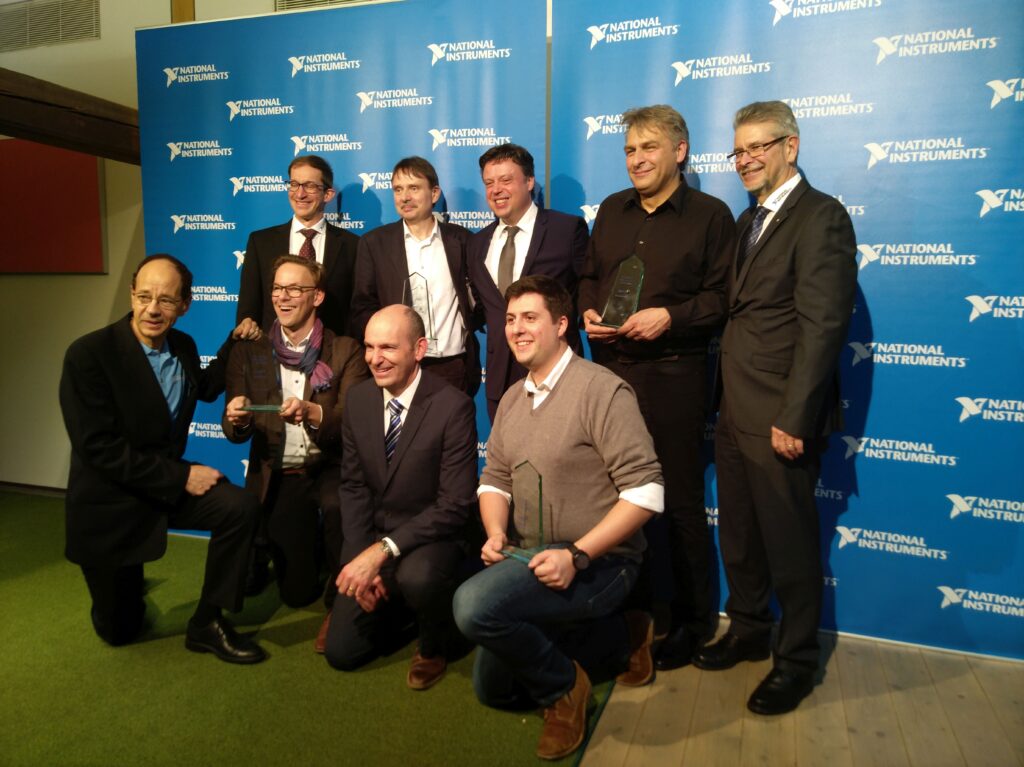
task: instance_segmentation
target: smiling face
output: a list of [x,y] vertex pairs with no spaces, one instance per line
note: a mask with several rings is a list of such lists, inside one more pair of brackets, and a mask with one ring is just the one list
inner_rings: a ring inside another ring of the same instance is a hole
[[372,316],[366,327],[364,339],[365,349],[365,360],[377,385],[395,396],[400,395],[415,379],[419,362],[426,355],[427,339],[423,337],[417,338],[407,314],[408,308],[403,306],[390,306],[382,309]]
[[169,331],[179,317],[187,312],[189,304],[181,299],[181,276],[173,264],[168,260],[158,259],[145,264],[138,272],[131,292],[132,310],[131,326],[134,334],[140,342],[154,349],[161,349]]
[[680,176],[679,166],[685,159],[688,147],[687,142],[681,140],[675,145],[666,133],[659,128],[633,127],[626,133],[625,152],[627,172],[635,188],[642,198],[656,200],[660,202],[668,198],[678,185]]
[[404,170],[400,170],[392,176],[392,187],[396,212],[409,226],[429,220],[432,215],[433,206],[439,198],[441,191],[439,187],[430,187],[429,183],[426,178],[412,174]]
[[[272,291],[272,302],[280,325],[288,334],[301,340],[312,329],[315,319],[315,309],[323,302],[325,295],[323,291],[315,289],[315,279],[309,270],[300,264],[284,263],[276,270]],[[278,290],[277,287],[286,288],[293,286],[314,289],[304,290],[300,296],[295,298],[289,296],[287,290]]]
[[505,335],[508,343],[518,363],[527,369],[536,383],[543,381],[555,366],[567,345],[564,337],[569,321],[564,315],[555,319],[542,296],[537,293],[526,293],[509,300],[506,315]]
[[317,223],[323,216],[325,204],[333,198],[335,193],[333,189],[323,189],[324,181],[321,171],[309,165],[297,164],[292,167],[289,174],[291,182],[296,182],[300,184],[310,183],[317,184],[320,188],[313,192],[308,192],[302,187],[288,193],[290,204],[297,219],[306,226],[311,226]]
[[521,167],[511,159],[487,163],[483,169],[482,174],[488,205],[502,223],[510,226],[517,224],[532,203],[531,194],[534,188],[535,179],[525,175]]
[[[736,169],[747,192],[756,197],[759,204],[763,202],[795,173],[799,141],[798,136],[790,136],[764,150],[763,154],[755,158],[746,153],[738,156],[735,163]],[[757,144],[765,144],[784,134],[781,128],[773,122],[743,123],[736,128],[734,146],[737,151]]]

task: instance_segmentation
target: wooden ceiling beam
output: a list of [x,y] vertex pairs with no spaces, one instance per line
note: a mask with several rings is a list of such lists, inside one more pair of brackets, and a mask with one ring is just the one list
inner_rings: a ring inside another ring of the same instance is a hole
[[0,134],[46,144],[140,166],[138,110],[0,67]]

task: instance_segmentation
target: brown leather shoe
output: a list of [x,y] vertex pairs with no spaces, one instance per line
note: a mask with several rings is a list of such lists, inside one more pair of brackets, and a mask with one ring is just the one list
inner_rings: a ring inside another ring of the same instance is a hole
[[325,651],[326,641],[332,612],[328,611],[324,619],[314,642],[314,651],[319,654],[324,654]]
[[431,657],[423,657],[418,650],[412,659],[407,678],[407,685],[414,690],[426,690],[436,684],[443,676],[446,670],[446,658],[442,655]]
[[582,667],[574,661],[576,679],[572,689],[544,710],[544,725],[535,755],[543,759],[554,760],[560,759],[575,751],[582,744],[586,729],[586,713],[591,691],[590,681]]
[[653,638],[653,621],[650,615],[638,610],[631,610],[626,612],[625,616],[629,632],[630,654],[627,669],[615,677],[618,683],[625,686],[636,687],[647,685],[654,679],[655,672],[651,649]]

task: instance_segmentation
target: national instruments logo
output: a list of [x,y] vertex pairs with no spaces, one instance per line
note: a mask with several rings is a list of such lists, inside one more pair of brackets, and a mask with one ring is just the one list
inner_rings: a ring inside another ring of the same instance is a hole
[[436,151],[441,146],[448,148],[469,148],[491,147],[512,142],[510,136],[496,135],[494,127],[463,127],[455,128],[429,129],[428,133],[432,140],[432,151]]
[[854,11],[875,9],[882,5],[882,0],[768,0],[768,4],[774,11],[772,22],[774,28],[783,18],[796,19],[803,19]]
[[946,561],[949,557],[948,550],[930,547],[922,535],[837,525],[835,529],[839,536],[838,547],[840,551],[850,547],[851,549],[875,551],[887,554]]
[[840,438],[846,448],[844,459],[848,460],[856,456],[863,459],[867,459],[905,463],[915,463],[948,467],[956,467],[958,463],[958,456],[940,453],[932,442],[866,436],[858,438],[851,435],[845,435]]
[[1024,318],[1024,295],[971,295],[964,298],[971,306],[968,321],[973,322],[981,317],[989,317],[997,319],[1019,319]]
[[983,218],[991,212],[997,210],[1005,212],[1024,212],[1024,188],[1003,188],[999,189],[980,189],[974,193],[983,201],[979,213],[979,218]]
[[587,26],[586,31],[590,36],[590,51],[599,45],[605,45],[672,36],[679,34],[680,25],[675,23],[662,23],[659,16],[651,16],[623,20],[615,22],[609,22]]
[[437,43],[431,43],[427,47],[431,55],[431,67],[441,62],[453,63],[500,59],[506,59],[512,57],[512,49],[508,47],[500,47],[496,45],[493,39],[478,39]]
[[950,267],[975,266],[979,257],[975,254],[958,253],[952,243],[910,242],[912,243],[885,243],[857,244],[859,256],[859,270],[863,271],[873,264],[879,267]]
[[867,143],[863,147],[868,151],[867,170],[885,162],[891,164],[926,163],[985,159],[988,155],[989,147],[969,146],[962,135],[931,138],[918,138],[902,140],[891,140]]
[[233,122],[236,117],[243,118],[259,118],[295,114],[295,109],[294,105],[283,104],[280,98],[276,97],[245,99],[225,102],[229,111],[228,122]]
[[1018,77],[1005,80],[990,80],[986,84],[992,91],[992,98],[990,104],[990,109],[995,109],[995,107],[1004,101],[1007,101],[1019,103],[1024,102],[1024,88],[1021,87],[1022,78]]
[[1016,423],[1024,423],[1024,401],[1006,399],[962,396],[954,399],[960,408],[959,421],[961,423],[980,415],[980,420]]
[[862,362],[869,362],[876,365],[891,365],[920,367],[967,368],[968,358],[946,354],[941,344],[921,344],[878,341],[854,341],[846,344],[853,352],[851,367],[855,367]]
[[357,69],[361,68],[361,59],[349,59],[345,51],[333,51],[290,56],[286,59],[291,68],[291,77],[295,78],[299,74],[307,75],[316,73],[333,72]]
[[162,68],[166,78],[166,87],[170,88],[173,84],[181,85],[205,82],[227,80],[230,76],[230,72],[218,70],[216,64],[201,64],[195,65]]
[[675,73],[674,86],[678,87],[685,79],[696,80],[732,77],[742,77],[772,72],[772,61],[755,61],[752,52],[741,52],[675,61],[670,66]]
[[375,110],[413,108],[433,105],[433,97],[420,95],[417,88],[398,88],[392,89],[362,91],[355,93],[360,103],[360,114],[368,109]]
[[362,184],[362,194],[370,190],[391,190],[391,185],[392,171],[379,171],[375,172],[365,172],[357,174]]
[[945,585],[936,587],[942,596],[940,608],[945,610],[953,605],[965,610],[989,613],[1018,618],[1024,618],[1024,597],[1020,597],[965,588],[950,587]]
[[265,193],[269,192],[278,193],[287,191],[287,182],[282,175],[254,175],[232,177],[228,179],[233,188],[231,196],[237,196],[239,192],[246,193]]
[[897,58],[968,53],[983,50],[990,50],[997,47],[999,38],[994,36],[989,37],[976,35],[972,27],[958,27],[928,31],[905,33],[875,37],[872,42],[877,48],[876,66],[890,57]]
[[293,147],[293,156],[297,156],[301,152],[320,154],[331,152],[358,151],[363,150],[363,142],[349,139],[349,133],[319,133],[311,134],[294,135],[290,137]]
[[189,213],[187,214],[175,214],[169,215],[173,225],[173,235],[182,230],[187,232],[194,231],[232,231],[236,229],[236,222],[224,221],[222,213]]
[[874,110],[874,103],[858,101],[851,92],[839,92],[816,95],[782,98],[783,102],[789,105],[798,121],[813,118],[844,118],[872,114]]
[[169,161],[172,162],[178,158],[232,157],[233,147],[222,147],[217,139],[209,139],[207,140],[200,140],[169,142],[165,145],[170,151]]
[[224,303],[237,303],[238,299],[237,293],[230,293],[226,285],[192,285],[192,302],[199,302]]
[[1011,500],[968,495],[964,496],[957,494],[948,494],[944,496],[951,504],[949,515],[949,519],[970,518],[988,521],[1007,522],[1019,524],[1024,524],[1024,500]]
[[626,133],[626,127],[621,121],[621,113],[616,114],[603,114],[588,116],[584,117],[582,121],[585,125],[587,130],[585,140],[589,141],[594,135],[617,135]]

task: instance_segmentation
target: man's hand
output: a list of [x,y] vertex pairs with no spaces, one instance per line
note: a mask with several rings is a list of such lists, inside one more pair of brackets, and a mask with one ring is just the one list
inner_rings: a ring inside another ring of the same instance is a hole
[[382,598],[385,602],[388,598],[388,593],[379,574],[374,579],[366,590],[354,597],[357,603],[367,613],[374,611]]
[[189,476],[186,483],[185,489],[187,493],[193,496],[202,496],[212,488],[223,476],[221,472],[213,468],[206,466],[195,464],[190,466]]
[[244,318],[232,332],[231,337],[236,340],[247,340],[252,341],[259,340],[262,336],[262,332],[257,322],[250,318]]
[[315,403],[298,399],[290,396],[282,405],[280,412],[281,418],[290,424],[301,425],[305,422],[318,429],[322,421],[323,410],[321,406]]
[[336,583],[338,590],[341,595],[359,600],[367,589],[371,588],[374,581],[379,575],[379,571],[386,559],[385,555],[379,543],[373,543],[345,566],[339,574]]
[[773,450],[779,455],[789,460],[795,460],[804,454],[804,443],[803,439],[791,435],[773,426],[771,428],[771,442]]
[[584,327],[590,341],[595,341],[605,343],[609,343],[615,340],[619,334],[619,329],[612,327],[598,325],[602,318],[594,309],[588,309],[583,313]]
[[671,318],[667,309],[660,307],[640,310],[629,317],[623,325],[618,329],[619,333],[632,340],[651,341],[656,339],[668,330],[671,326]]
[[568,588],[576,574],[572,554],[568,549],[547,549],[533,556],[528,566],[541,583],[555,590],[564,590]]
[[481,553],[481,558],[485,565],[489,566],[505,559],[504,555],[501,554],[501,550],[508,544],[507,537],[504,533],[499,533],[489,537],[482,546]]
[[230,423],[237,428],[244,428],[248,426],[252,419],[252,414],[241,409],[251,404],[250,399],[242,394],[233,398],[225,407],[225,415]]

